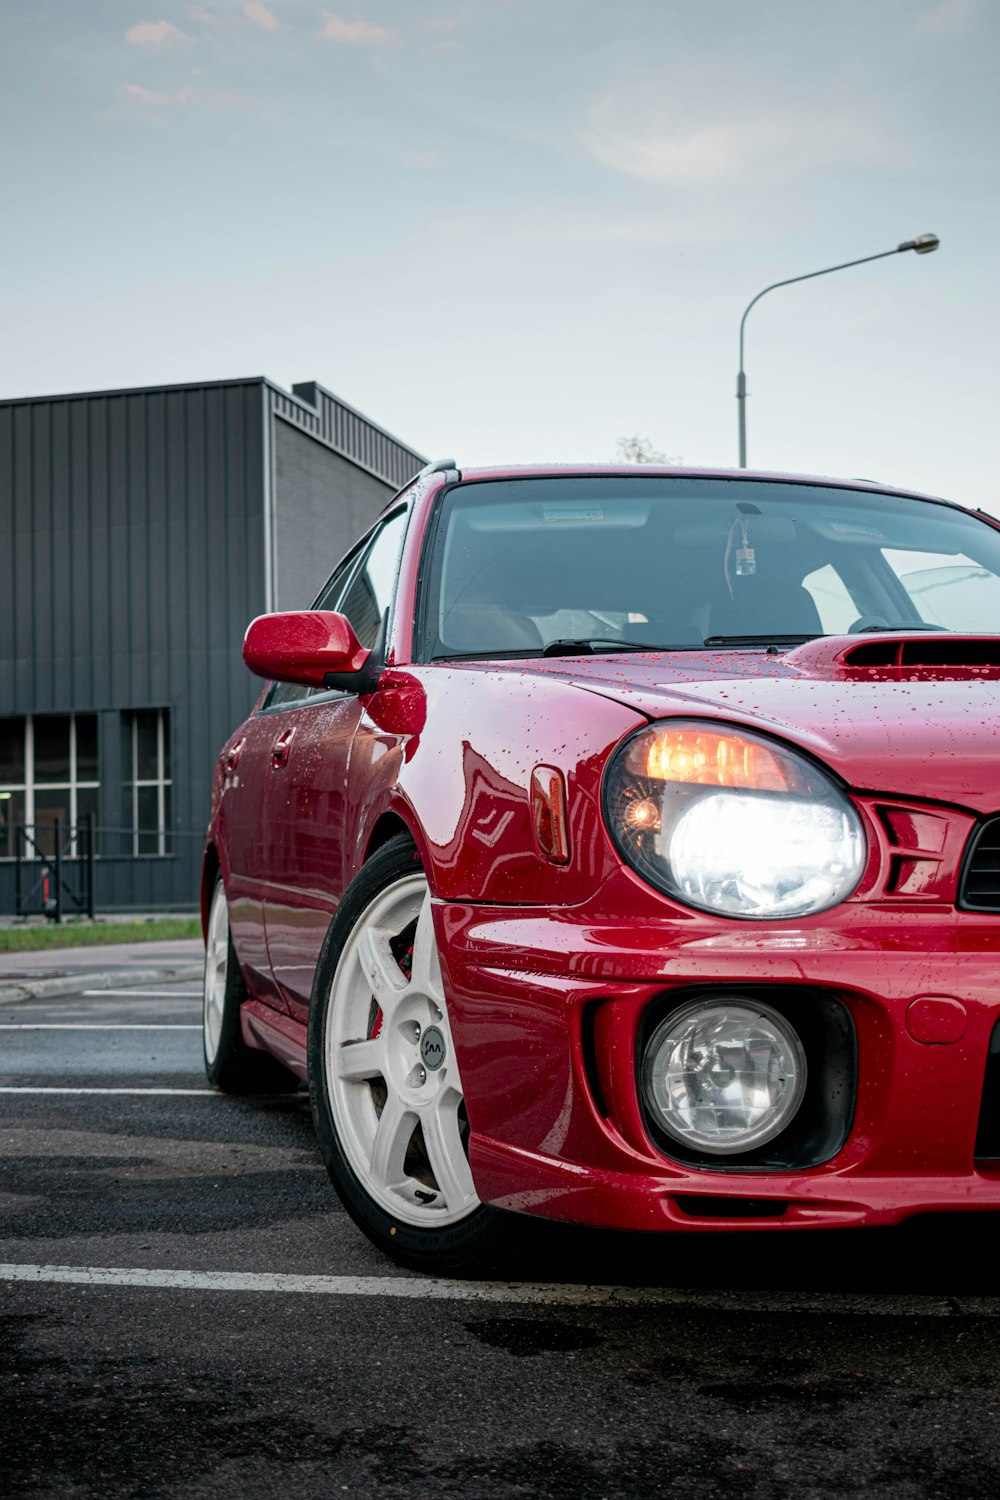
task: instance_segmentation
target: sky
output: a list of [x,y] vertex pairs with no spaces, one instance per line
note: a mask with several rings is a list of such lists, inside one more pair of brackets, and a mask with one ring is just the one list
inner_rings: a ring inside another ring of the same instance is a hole
[[754,468],[872,478],[947,496],[1000,514],[997,425],[1000,108],[1000,0],[492,0],[0,0],[0,191],[5,210],[0,307],[0,397],[265,374],[283,386],[314,378],[421,452],[461,463],[614,460],[618,439],[638,433],[671,459],[699,466],[737,463],[737,333],[743,307],[763,286],[936,232],[942,248],[929,256],[906,253],[769,294],[747,319],[748,459]]

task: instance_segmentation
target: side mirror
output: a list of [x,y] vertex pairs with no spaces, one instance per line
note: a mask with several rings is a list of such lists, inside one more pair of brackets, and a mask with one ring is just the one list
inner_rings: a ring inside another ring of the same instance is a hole
[[243,659],[252,672],[264,678],[314,687],[340,687],[357,691],[363,687],[363,670],[372,653],[361,646],[350,623],[345,616],[330,611],[294,611],[262,615],[253,620],[247,630],[243,647]]

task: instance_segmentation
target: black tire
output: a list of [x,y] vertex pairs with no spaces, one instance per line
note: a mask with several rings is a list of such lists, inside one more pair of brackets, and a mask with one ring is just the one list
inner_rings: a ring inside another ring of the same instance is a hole
[[[424,875],[417,852],[409,836],[402,833],[385,844],[370,858],[345,893],[324,942],[313,987],[308,1040],[310,1092],[315,1129],[327,1171],[348,1213],[369,1239],[401,1265],[446,1275],[468,1274],[492,1266],[512,1217],[472,1198],[470,1207],[463,1201],[460,1221],[428,1226],[406,1221],[407,1205],[400,1202],[400,1213],[394,1213],[375,1197],[374,1177],[367,1182],[351,1160],[334,1117],[339,1107],[345,1120],[344,1106],[332,1098],[331,1079],[328,1075],[328,1031],[337,1024],[334,1008],[353,1003],[381,1015],[373,992],[369,1008],[356,982],[351,1003],[344,1000],[357,944],[351,942],[379,897],[398,889],[416,889],[414,878]],[[370,1106],[373,1125],[380,1121],[392,1085],[387,1074],[363,1080],[372,1097],[361,1094],[357,1118],[364,1119]],[[457,1064],[452,1054],[447,1063],[427,1062],[433,1073],[429,1088],[438,1086],[452,1099],[460,1097]],[[425,1197],[433,1199],[435,1186],[429,1149],[423,1159]],[[451,1044],[442,990],[435,1014]],[[366,1036],[373,1040],[380,1034],[381,1019],[371,1020]],[[413,1134],[401,1169],[405,1175],[417,1135]],[[427,1204],[410,1204],[411,1215],[431,1212]],[[414,984],[400,959],[405,986]],[[375,1096],[379,1088],[386,1093],[380,1110]],[[414,919],[413,947],[419,943]],[[439,1206],[449,1206],[442,1191]],[[444,1079],[455,1079],[445,1090]],[[344,974],[337,976],[343,959]]]
[[299,1086],[299,1080],[272,1056],[245,1043],[240,1026],[240,1007],[250,996],[241,972],[229,932],[228,909],[222,879],[218,876],[213,892],[207,939],[203,987],[203,1057],[207,1080],[222,1092],[239,1095],[292,1092]]

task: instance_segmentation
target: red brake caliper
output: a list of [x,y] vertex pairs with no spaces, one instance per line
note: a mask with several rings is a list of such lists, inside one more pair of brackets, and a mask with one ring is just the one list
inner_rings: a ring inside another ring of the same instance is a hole
[[[404,976],[409,980],[412,970],[413,946],[411,945],[406,951],[405,955],[397,961]],[[381,1008],[376,1007],[376,1013],[370,1031],[370,1039],[376,1039],[380,1034],[383,1023],[383,1014]]]

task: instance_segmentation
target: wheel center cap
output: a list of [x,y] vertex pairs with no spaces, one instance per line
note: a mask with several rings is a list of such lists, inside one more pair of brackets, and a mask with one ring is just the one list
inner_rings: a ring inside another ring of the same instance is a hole
[[440,1068],[445,1059],[446,1051],[445,1039],[440,1029],[435,1026],[430,1026],[422,1034],[420,1044],[420,1053],[422,1061],[429,1070],[434,1071]]

